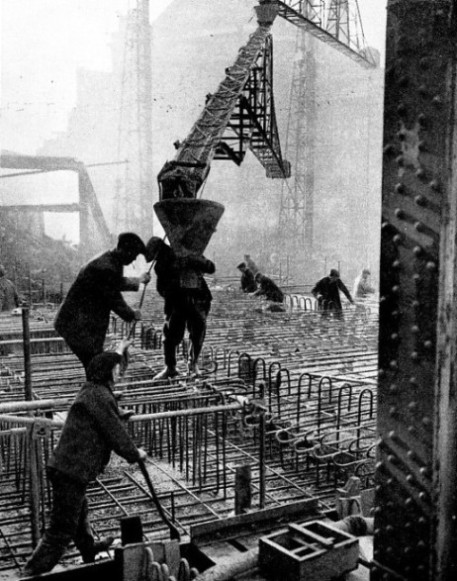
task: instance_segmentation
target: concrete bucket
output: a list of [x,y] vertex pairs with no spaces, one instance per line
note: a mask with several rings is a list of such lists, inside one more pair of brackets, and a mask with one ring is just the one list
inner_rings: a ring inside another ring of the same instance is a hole
[[171,246],[178,255],[197,254],[203,254],[209,242],[224,211],[224,206],[214,201],[190,198],[172,199],[163,200],[154,204],[154,209],[158,218],[168,237]]

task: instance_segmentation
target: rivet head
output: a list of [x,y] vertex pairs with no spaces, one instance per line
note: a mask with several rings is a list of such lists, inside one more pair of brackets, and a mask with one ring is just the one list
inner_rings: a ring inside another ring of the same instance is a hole
[[391,360],[389,363],[390,368],[393,369],[397,369],[398,367],[398,362],[395,360]]
[[396,260],[392,263],[392,267],[396,269],[400,268],[401,264],[401,263],[398,259]]
[[422,84],[418,87],[418,92],[423,96],[427,95],[428,91],[426,85]]
[[429,184],[430,188],[435,191],[439,191],[440,187],[440,184],[438,180],[434,179],[435,180],[431,180]]
[[[404,194],[405,192],[405,185],[401,183],[397,183],[394,188],[395,192],[399,194]],[[398,211],[397,209],[396,212]]]
[[432,261],[428,261],[426,265],[427,270],[431,271],[435,271],[437,266],[436,267],[436,263]]
[[433,345],[432,341],[428,340],[424,342],[424,347],[427,349],[431,349]]
[[414,228],[419,232],[423,231],[424,227],[423,223],[419,221],[418,221],[414,223]]
[[416,300],[415,299],[412,303],[412,306],[415,308],[419,308],[420,306],[420,302]]
[[387,154],[392,154],[396,152],[396,150],[393,144],[386,144],[383,149],[384,154],[389,155]]
[[440,96],[434,96],[432,100],[432,103],[433,105],[438,107],[442,105],[442,100]]
[[395,406],[391,406],[389,409],[389,415],[391,416],[395,416],[397,411],[397,408]]
[[415,282],[418,283],[416,282],[420,281],[421,277],[418,273],[414,273],[412,277]]
[[416,177],[422,179],[420,178],[424,178],[426,173],[424,169],[422,168],[418,168],[415,172]]
[[417,378],[413,376],[411,378],[410,376],[409,383],[412,385],[417,385],[418,381],[417,383]]
[[410,434],[413,434],[415,431],[415,427],[413,425],[409,425],[407,429]]
[[398,341],[399,337],[400,336],[396,333],[392,333],[390,338],[391,338],[392,341]]
[[420,113],[417,118],[420,125],[424,125],[426,123],[427,119],[424,113]]
[[407,497],[409,498],[406,498],[405,503],[406,506],[410,506],[413,502],[413,499],[411,497]]
[[417,325],[413,325],[411,328],[411,332],[415,334],[419,333],[419,327]]
[[415,246],[413,249],[413,253],[417,256],[420,256],[418,255],[422,254],[422,248],[419,246]]
[[395,234],[393,238],[393,242],[397,244],[401,243],[402,239],[401,235],[399,234]]
[[399,219],[404,219],[405,215],[405,213],[402,209],[396,208],[394,212],[395,216]]
[[417,351],[413,351],[410,356],[412,360],[417,361],[419,358],[419,353]]
[[414,197],[414,201],[417,205],[421,206],[425,205],[426,201],[426,198],[422,195],[418,195]]
[[422,419],[422,424],[425,426],[430,426],[432,423],[431,419],[429,417],[425,416]]
[[413,401],[412,401],[408,404],[408,408],[411,410],[413,410],[417,409],[417,405],[418,406],[417,402]]
[[386,482],[387,484],[387,485],[391,486],[394,482],[394,479],[391,477],[389,477]]
[[404,165],[404,159],[403,155],[398,155],[395,160],[397,164],[397,165],[402,166]]
[[405,116],[407,112],[407,109],[405,104],[404,103],[400,103],[397,108],[397,111],[398,115],[403,116]]
[[400,286],[398,285],[394,285],[391,290],[392,290],[392,293],[397,294],[400,292]]
[[390,430],[388,434],[389,438],[394,439],[396,436],[396,432],[394,430]]
[[396,393],[398,390],[398,386],[395,384],[391,384],[389,387],[389,391],[392,393]]

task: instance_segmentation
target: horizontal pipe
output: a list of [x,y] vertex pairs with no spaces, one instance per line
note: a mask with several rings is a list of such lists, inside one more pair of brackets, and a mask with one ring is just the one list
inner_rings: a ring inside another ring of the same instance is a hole
[[[243,408],[243,403],[233,403],[233,404],[178,410],[148,414],[136,415],[131,416],[128,420],[129,422],[150,421],[168,418],[174,418],[204,414],[239,410]],[[42,425],[59,428],[64,425],[64,421],[52,420],[45,418],[39,418],[9,415],[5,414],[0,414],[0,422],[28,425],[37,422]]]

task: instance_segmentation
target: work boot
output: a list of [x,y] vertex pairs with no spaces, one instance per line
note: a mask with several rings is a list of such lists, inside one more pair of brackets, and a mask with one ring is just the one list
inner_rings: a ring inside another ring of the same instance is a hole
[[200,377],[202,374],[197,363],[195,362],[190,362],[192,361],[188,362],[188,374],[195,377]]
[[65,550],[65,544],[61,544],[57,542],[50,542],[45,535],[40,541],[32,554],[27,561],[24,567],[20,573],[19,578],[23,578],[30,577],[51,571],[58,562]]
[[175,377],[178,375],[176,368],[173,368],[166,366],[162,371],[155,375],[153,379],[158,381],[167,379]]
[[114,543],[114,537],[110,536],[106,536],[108,537],[103,537],[99,540],[94,542],[93,547],[89,550],[81,551],[81,555],[84,563],[90,563],[94,562],[97,554],[104,551],[108,551],[109,547]]

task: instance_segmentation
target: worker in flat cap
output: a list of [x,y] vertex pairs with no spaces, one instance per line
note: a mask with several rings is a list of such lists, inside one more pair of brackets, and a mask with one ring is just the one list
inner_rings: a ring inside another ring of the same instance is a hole
[[340,277],[339,271],[331,268],[329,276],[324,277],[317,282],[311,292],[318,302],[319,310],[321,310],[323,316],[328,316],[332,314],[336,319],[344,320],[343,311],[340,296],[340,290],[344,294],[350,303],[354,304],[351,294],[343,282]]
[[145,272],[139,277],[126,278],[123,273],[124,266],[131,264],[139,254],[145,255],[146,247],[140,237],[133,233],[127,232],[119,235],[116,247],[95,257],[82,267],[57,313],[54,324],[56,331],[63,337],[70,348],[79,359],[86,370],[93,357],[103,351],[106,334],[108,329],[111,311],[115,313],[124,321],[131,322],[141,319],[141,311],[132,309],[124,299],[121,293],[127,291],[138,291],[140,283],[147,284],[151,278],[149,273]]
[[245,293],[251,293],[257,291],[257,285],[254,278],[254,274],[245,262],[241,262],[241,263],[237,265],[237,269],[241,271],[240,289]]
[[167,379],[178,375],[176,355],[176,349],[183,339],[185,331],[187,326],[191,346],[188,361],[188,373],[196,376],[200,375],[198,361],[206,334],[206,323],[212,300],[212,295],[202,274],[214,274],[215,266],[213,262],[200,255],[178,256],[171,247],[158,237],[151,237],[146,246],[146,258],[148,262],[155,261],[154,270],[157,276],[157,291],[164,299],[164,309],[165,319],[163,331],[163,337],[165,368],[154,378],[158,380]]
[[48,572],[57,564],[72,539],[86,564],[93,562],[97,554],[108,549],[115,539],[110,536],[95,540],[89,521],[86,491],[88,484],[96,479],[109,462],[112,450],[130,463],[147,459],[147,454],[143,449],[137,447],[129,435],[125,422],[120,413],[113,390],[121,371],[120,366],[122,357],[130,343],[123,340],[116,351],[106,351],[95,356],[87,367],[87,379],[70,408],[59,440],[48,463],[47,472],[53,488],[52,508],[47,528],[21,573],[22,578]]
[[3,265],[0,263],[0,311],[4,312],[7,311],[11,311],[19,306],[20,302],[18,294],[15,286],[13,282],[6,277],[6,271]]

